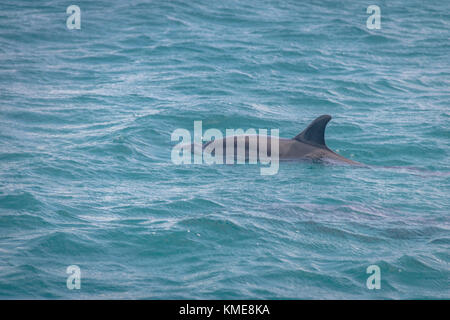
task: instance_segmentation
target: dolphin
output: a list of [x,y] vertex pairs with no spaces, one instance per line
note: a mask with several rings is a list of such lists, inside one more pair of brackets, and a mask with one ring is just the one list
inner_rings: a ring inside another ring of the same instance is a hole
[[[245,160],[249,160],[251,154],[256,155],[260,161],[260,147],[267,142],[266,148],[267,156],[270,157],[272,153],[271,147],[273,143],[272,139],[277,139],[279,147],[278,158],[281,161],[299,161],[304,160],[309,161],[334,162],[352,165],[362,165],[362,164],[344,157],[336,153],[327,147],[324,136],[326,126],[332,117],[329,115],[321,115],[309,124],[307,128],[291,139],[257,135],[245,135],[231,136],[220,139],[210,141],[201,145],[202,152],[207,152],[214,156],[218,147],[221,148],[224,160],[223,163],[227,163],[226,159],[227,145],[235,147],[230,148],[234,153],[233,160],[237,160],[239,150],[241,150],[241,155],[245,155]],[[193,143],[191,151],[195,153]]]

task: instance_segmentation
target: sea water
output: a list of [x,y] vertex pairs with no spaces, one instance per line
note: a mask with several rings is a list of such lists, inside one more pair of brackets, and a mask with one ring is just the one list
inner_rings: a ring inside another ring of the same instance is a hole
[[[15,1],[0,3],[0,298],[76,299],[85,298],[179,299],[346,299],[449,298],[450,258],[450,161],[450,1],[204,1]],[[332,115],[325,138],[329,147],[343,156],[368,165],[363,167],[303,162],[281,163],[275,175],[260,175],[260,165],[175,165],[171,158],[171,134],[180,127],[193,133],[194,121],[202,121],[203,129],[252,128],[278,129],[280,137],[292,138],[322,113]],[[380,28],[373,28],[367,8],[373,4],[379,7]],[[79,29],[67,10],[72,4],[79,7]]]

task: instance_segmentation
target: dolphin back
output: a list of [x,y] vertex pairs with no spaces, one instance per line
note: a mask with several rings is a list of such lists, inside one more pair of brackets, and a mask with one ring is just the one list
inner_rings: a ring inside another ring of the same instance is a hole
[[324,137],[326,125],[331,119],[331,115],[323,115],[320,116],[310,123],[308,127],[292,139],[294,139],[301,142],[311,144],[320,147],[327,148]]

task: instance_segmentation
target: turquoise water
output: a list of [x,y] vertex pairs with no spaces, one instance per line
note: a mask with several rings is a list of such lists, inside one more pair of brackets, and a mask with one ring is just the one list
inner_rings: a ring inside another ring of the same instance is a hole
[[[227,1],[75,1],[18,1],[0,3],[0,298],[167,298],[219,299],[450,298],[450,240],[449,201],[450,165],[450,2],[446,1]],[[171,133],[179,127],[193,131],[193,121],[202,120],[204,129],[251,128],[279,128],[281,137],[294,137],[321,113],[333,115],[325,136],[329,147],[348,158],[370,165],[365,167],[282,162],[277,175],[261,176],[258,165],[174,165],[171,161]],[[76,3],[81,9],[81,30],[66,29],[66,7]],[[381,7],[381,30],[366,29],[367,7],[373,3]],[[366,267],[377,264],[381,271],[381,289],[368,290]],[[81,289],[68,290],[66,268],[76,264],[81,270]]]

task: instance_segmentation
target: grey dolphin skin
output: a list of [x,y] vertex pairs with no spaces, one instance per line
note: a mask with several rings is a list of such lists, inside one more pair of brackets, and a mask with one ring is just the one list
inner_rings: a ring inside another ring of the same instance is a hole
[[336,153],[327,147],[324,136],[326,126],[332,117],[329,114],[320,116],[310,123],[308,127],[292,139],[280,139],[280,159],[290,160],[291,159],[329,160],[335,160],[349,164],[356,165],[360,165],[362,164],[349,159],[348,159]]
[[[212,140],[202,145],[203,152],[207,147],[213,157],[217,146],[223,147],[223,152],[224,160],[226,157],[226,144],[235,147],[230,149],[234,151],[234,159],[236,161],[239,145],[241,148],[245,146],[245,159],[248,160],[252,150],[257,154],[259,159],[260,140],[267,143],[267,155],[271,157],[271,139],[278,139],[279,147],[279,154],[278,156],[280,161],[294,161],[298,160],[321,161],[325,161],[329,160],[352,165],[362,165],[362,164],[346,158],[330,150],[326,145],[324,136],[327,123],[331,120],[331,116],[323,114],[310,123],[308,127],[292,139],[269,137],[264,136],[262,140],[260,135],[245,135],[225,137],[224,139]],[[252,144],[252,140],[256,142]]]

